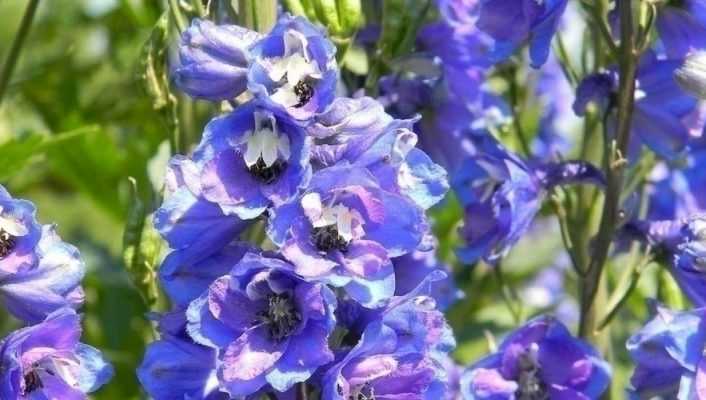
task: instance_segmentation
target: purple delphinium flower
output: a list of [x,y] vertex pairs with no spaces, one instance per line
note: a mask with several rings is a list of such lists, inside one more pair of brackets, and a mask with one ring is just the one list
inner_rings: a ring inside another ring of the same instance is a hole
[[548,57],[552,39],[558,27],[560,18],[567,6],[568,0],[547,0],[539,2],[535,0],[477,0],[475,7],[477,18],[476,23],[477,27],[495,40],[492,55],[492,60],[497,62],[505,60],[519,47],[529,41],[531,65],[535,68],[541,67]]
[[495,262],[511,248],[529,228],[537,213],[548,190],[557,185],[576,183],[588,183],[603,186],[603,177],[600,171],[588,163],[576,162],[551,163],[531,166],[516,155],[507,150],[488,133],[473,133],[468,135],[470,146],[468,155],[452,180],[452,185],[464,209],[466,222],[460,232],[467,244],[457,252],[463,262],[472,263],[481,259],[491,263]]
[[[697,99],[687,93],[679,86],[674,78],[674,71],[684,63],[679,59],[660,59],[650,51],[642,57],[637,73],[635,103],[631,127],[634,136],[639,137],[641,141],[659,156],[670,160],[676,158],[693,138],[701,136],[706,121],[703,116],[704,112]],[[577,115],[584,115],[587,105],[591,102],[597,102],[600,109],[605,110],[607,106],[613,102],[618,88],[618,74],[613,70],[587,76],[577,88],[576,99],[573,107]],[[611,118],[610,125],[615,126],[615,118]]]
[[78,307],[83,303],[84,297],[80,284],[86,271],[77,249],[61,240],[51,225],[41,227],[35,219],[35,208],[29,201],[13,199],[4,188],[0,185],[0,299],[11,314],[27,323],[35,323],[43,320],[49,314],[63,307]]
[[219,349],[218,378],[223,388],[232,396],[247,396],[268,385],[280,393],[288,390],[296,383],[306,381],[317,368],[332,361],[334,357],[327,343],[336,323],[333,313],[336,305],[336,297],[324,283],[310,283],[303,280],[292,272],[293,267],[284,261],[249,252],[233,269],[230,274],[216,279],[205,293],[190,304],[187,314],[189,335],[198,343]]
[[685,218],[693,214],[706,212],[706,175],[702,172],[706,166],[706,149],[702,144],[690,150],[685,158],[683,165],[670,165],[665,162],[657,163],[648,179],[648,192],[650,196],[648,218],[652,220],[669,220]]
[[334,99],[338,73],[335,57],[336,48],[326,36],[324,29],[313,25],[304,18],[284,15],[268,35],[251,48],[252,64],[248,74],[248,87],[255,96],[265,101],[270,108],[281,111],[300,121],[308,121],[316,114],[324,111]]
[[668,57],[683,57],[695,49],[702,49],[706,48],[706,4],[701,0],[675,0],[667,2],[658,12],[656,21],[656,25],[662,44],[662,48]]
[[0,343],[0,398],[7,400],[34,399],[55,399],[78,400],[87,399],[86,394],[95,391],[112,377],[113,369],[102,357],[99,351],[90,346],[80,343],[79,338],[81,333],[80,318],[72,309],[65,308],[50,314],[46,320],[36,325],[13,332]]
[[183,91],[193,97],[215,101],[234,99],[245,91],[248,83],[247,75],[250,64],[250,55],[249,48],[262,37],[259,33],[239,26],[231,25],[216,25],[209,20],[194,19],[190,27],[182,33],[179,49],[179,59],[173,73],[173,78],[177,86]]
[[706,215],[696,214],[684,219],[656,221],[634,221],[627,223],[624,227],[624,232],[636,239],[644,241],[656,247],[664,253],[660,254],[667,262],[670,272],[686,296],[697,306],[706,306],[706,244]]
[[185,176],[186,180],[193,178],[198,182],[187,182],[187,186],[199,186],[203,198],[218,205],[225,214],[237,216],[242,219],[250,219],[260,216],[269,206],[276,206],[292,199],[301,189],[307,185],[311,176],[310,153],[310,140],[302,129],[283,116],[279,116],[259,106],[253,101],[238,108],[228,115],[214,119],[207,125],[201,142],[194,153],[193,159],[199,170],[194,176]]
[[487,356],[468,368],[461,377],[461,390],[465,399],[473,400],[480,399],[561,399],[565,398],[580,399],[598,399],[608,386],[611,374],[610,367],[589,344],[571,336],[570,332],[561,323],[547,316],[534,319],[516,330],[505,339],[496,353]]
[[350,296],[367,306],[375,306],[394,294],[394,272],[390,258],[400,256],[416,249],[428,227],[422,210],[405,197],[381,189],[378,182],[368,170],[347,165],[341,165],[324,169],[315,174],[308,189],[298,200],[273,210],[268,233],[273,242],[280,246],[282,255],[294,264],[296,272],[307,279],[323,280],[335,286],[345,287]]
[[652,318],[628,340],[626,347],[636,366],[631,379],[630,398],[635,399],[661,398],[683,400],[706,399],[706,389],[703,384],[706,374],[706,360],[703,356],[703,350],[706,345],[706,309],[702,308],[681,312],[674,311],[652,302]]
[[186,332],[186,318],[183,311],[176,310],[161,316],[159,322],[160,339],[148,345],[143,361],[137,371],[138,379],[149,395],[156,400],[186,399],[193,400],[226,400],[230,398],[225,392],[220,391],[217,375],[217,349],[200,345],[193,342]]

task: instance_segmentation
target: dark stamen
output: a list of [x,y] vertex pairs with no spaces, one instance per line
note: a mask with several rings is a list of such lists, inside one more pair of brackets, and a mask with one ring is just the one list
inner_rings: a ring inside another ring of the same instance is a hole
[[314,90],[310,83],[304,80],[300,80],[294,87],[294,92],[297,96],[299,102],[293,107],[298,108],[302,107],[310,101],[314,94]]
[[311,240],[314,245],[319,251],[326,252],[336,249],[345,252],[347,249],[349,243],[342,237],[340,235],[337,229],[336,225],[329,225],[322,227],[316,227],[312,229],[311,236]]
[[0,229],[0,260],[10,254],[14,248],[16,244],[16,238],[1,228]]
[[259,321],[266,324],[271,338],[276,341],[280,341],[288,336],[294,331],[301,321],[301,317],[289,295],[286,293],[282,294],[274,294],[269,296],[267,309],[262,311],[257,314]]
[[39,375],[39,374],[34,366],[28,373],[24,375],[24,391],[23,395],[27,395],[39,389],[43,389],[43,384]]
[[375,395],[373,386],[368,382],[358,387],[348,396],[348,400],[375,400]]
[[541,369],[529,354],[525,353],[519,357],[518,362],[519,371],[518,384],[518,388],[515,394],[517,400],[549,400],[549,395],[546,386],[541,377]]
[[249,167],[249,172],[256,178],[264,184],[268,185],[274,182],[282,173],[286,169],[287,163],[284,161],[277,159],[271,166],[267,167],[264,161],[261,156],[255,164]]

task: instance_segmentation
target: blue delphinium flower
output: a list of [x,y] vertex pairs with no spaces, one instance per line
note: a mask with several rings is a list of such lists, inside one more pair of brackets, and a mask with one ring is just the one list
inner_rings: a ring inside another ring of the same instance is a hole
[[661,47],[668,57],[683,57],[694,50],[706,48],[706,4],[701,0],[679,0],[666,2],[657,14],[656,25],[661,41]]
[[320,279],[336,286],[345,286],[348,293],[358,301],[368,306],[374,306],[388,298],[394,293],[394,272],[390,258],[403,255],[416,249],[428,227],[422,210],[405,197],[383,190],[373,175],[366,169],[345,165],[323,169],[315,174],[308,189],[298,200],[273,210],[268,233],[273,242],[281,246],[281,254],[294,264],[296,272],[307,279]]
[[71,309],[65,308],[50,314],[46,320],[36,325],[13,332],[0,343],[0,398],[8,400],[35,399],[62,399],[76,400],[87,399],[86,394],[95,391],[112,377],[113,369],[102,357],[97,349],[79,342],[81,332],[79,316]]
[[627,349],[636,366],[631,379],[630,398],[637,399],[658,398],[683,400],[702,399],[706,398],[706,390],[702,383],[706,376],[706,360],[703,356],[703,350],[706,345],[706,309],[702,308],[681,312],[674,311],[652,302],[652,317],[641,329],[631,336],[627,343]]
[[548,190],[557,185],[576,183],[591,183],[599,186],[603,184],[603,177],[600,171],[588,163],[576,162],[549,163],[532,166],[507,150],[488,133],[469,134],[470,143],[468,154],[458,172],[452,179],[452,186],[455,190],[464,209],[466,222],[460,232],[467,244],[457,252],[463,262],[472,263],[482,259],[491,263],[495,262],[511,248],[529,228],[537,213]]
[[580,399],[598,399],[607,388],[610,380],[611,368],[590,345],[572,336],[565,326],[551,317],[540,317],[532,320],[509,335],[503,342],[497,352],[487,356],[469,367],[463,374],[461,381],[461,391],[464,399],[472,400],[479,399],[561,399],[565,398]]
[[624,230],[628,235],[651,244],[661,251],[660,256],[665,258],[670,272],[686,296],[697,306],[706,306],[706,215],[696,214],[685,218],[673,220],[653,221],[632,221],[625,225]]
[[247,75],[250,65],[250,47],[262,37],[259,33],[239,26],[231,25],[216,25],[209,20],[194,19],[190,27],[182,33],[179,49],[179,58],[173,72],[173,78],[177,86],[183,91],[193,97],[215,101],[235,99],[247,89]]
[[333,361],[334,356],[329,347],[328,341],[336,323],[333,312],[337,302],[334,293],[324,284],[306,282],[292,272],[292,266],[284,261],[255,253],[247,253],[233,269],[230,274],[216,279],[205,293],[190,304],[187,314],[189,335],[198,343],[219,349],[218,377],[224,389],[232,396],[244,396],[254,393],[267,385],[280,392],[288,390],[296,383],[306,381],[318,367]]
[[80,284],[86,271],[77,249],[61,240],[51,225],[41,227],[35,219],[35,208],[29,201],[12,199],[4,188],[0,185],[0,299],[11,314],[27,323],[35,323],[43,320],[49,314],[63,307],[78,307],[83,303],[84,297]]
[[648,217],[652,220],[672,220],[685,218],[693,214],[706,212],[706,175],[702,173],[706,165],[706,148],[700,144],[691,149],[684,159],[682,164],[670,164],[666,162],[660,162],[653,169],[649,177],[648,192],[650,196]]
[[530,0],[478,0],[476,6],[477,19],[476,26],[495,40],[492,56],[494,61],[502,61],[506,59],[520,46],[529,41],[531,65],[536,68],[541,67],[548,57],[552,39],[558,27],[560,18],[567,6],[568,0],[546,0],[542,1]]
[[325,110],[334,99],[338,73],[335,57],[336,48],[326,36],[323,28],[314,26],[304,18],[283,15],[267,36],[253,46],[251,50],[252,64],[248,74],[248,87],[255,96],[265,101],[271,108],[288,114],[297,120],[306,121],[310,119],[316,114]]
[[303,130],[286,117],[277,115],[251,101],[227,115],[216,118],[207,125],[201,142],[194,153],[193,159],[199,171],[185,179],[196,179],[196,182],[187,182],[187,186],[199,186],[202,198],[219,205],[225,214],[235,215],[242,219],[256,218],[272,205],[276,206],[290,200],[298,194],[299,190],[307,185],[311,176],[310,153],[310,141]]
[[[693,138],[701,136],[706,121],[703,108],[695,97],[691,96],[680,87],[674,78],[674,71],[684,63],[682,59],[659,59],[654,52],[648,52],[641,59],[637,74],[635,104],[631,126],[633,136],[639,137],[642,142],[658,155],[669,160],[676,159]],[[605,110],[614,100],[618,87],[618,76],[616,71],[611,70],[587,76],[577,89],[574,111],[579,115],[584,115],[587,105],[591,102],[597,102],[600,109]],[[611,126],[616,125],[613,117],[610,121]]]

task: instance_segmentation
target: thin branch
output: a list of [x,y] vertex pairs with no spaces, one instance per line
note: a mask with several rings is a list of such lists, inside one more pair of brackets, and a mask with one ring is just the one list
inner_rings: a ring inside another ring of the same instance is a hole
[[14,38],[12,45],[5,60],[2,71],[0,74],[0,104],[2,101],[19,58],[23,46],[29,31],[39,3],[39,0],[30,0],[27,6],[17,33]]

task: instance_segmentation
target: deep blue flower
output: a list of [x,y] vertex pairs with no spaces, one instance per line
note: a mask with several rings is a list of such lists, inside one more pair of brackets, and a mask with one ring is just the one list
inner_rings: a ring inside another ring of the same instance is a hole
[[671,165],[666,162],[660,162],[653,169],[648,179],[648,192],[650,196],[648,217],[652,220],[674,220],[688,217],[689,215],[706,212],[706,175],[702,173],[706,165],[706,149],[703,145],[699,145],[689,151],[682,163],[675,163]]
[[95,391],[112,377],[113,369],[102,357],[98,350],[79,342],[81,333],[80,318],[73,310],[68,308],[59,310],[49,315],[46,320],[36,325],[13,332],[0,343],[0,398],[5,400],[42,399],[81,400],[87,399],[86,394]]
[[35,219],[35,208],[29,201],[12,199],[2,186],[0,186],[0,298],[9,313],[28,323],[35,323],[44,320],[47,315],[63,307],[78,307],[83,303],[84,297],[80,284],[85,272],[85,266],[76,248],[62,241],[52,225],[40,226]]
[[416,249],[427,229],[427,225],[422,210],[405,197],[381,189],[378,182],[367,169],[344,165],[323,169],[315,174],[308,189],[298,200],[273,210],[268,233],[273,242],[281,247],[281,253],[294,264],[296,272],[307,279],[320,279],[336,286],[345,286],[349,295],[367,306],[374,306],[390,297],[394,292],[394,272],[390,258],[400,256]]
[[256,32],[236,25],[216,25],[209,20],[194,19],[190,27],[182,33],[179,49],[179,58],[173,72],[173,78],[179,89],[194,97],[215,101],[235,99],[247,89],[247,75],[250,64],[250,47],[262,36]]
[[481,259],[491,263],[495,262],[501,257],[526,233],[540,208],[548,190],[557,185],[576,183],[589,183],[601,186],[604,180],[601,172],[591,165],[583,162],[567,162],[542,164],[531,166],[516,155],[508,151],[488,133],[467,135],[471,145],[468,155],[452,180],[452,185],[464,209],[466,222],[460,232],[467,245],[458,251],[458,256],[463,262],[472,263]]
[[646,242],[662,250],[668,264],[670,272],[686,296],[697,306],[706,306],[706,215],[696,214],[685,218],[673,220],[651,221],[633,221],[625,225],[624,231],[635,238]]
[[252,64],[248,74],[248,87],[255,96],[263,100],[271,108],[285,113],[297,120],[306,121],[318,113],[323,112],[334,99],[338,73],[335,57],[336,48],[329,40],[324,29],[313,25],[304,18],[284,15],[266,37],[253,46],[251,50]]
[[610,367],[589,344],[571,336],[570,332],[561,323],[550,317],[540,317],[530,321],[510,334],[503,342],[496,353],[487,356],[469,367],[463,374],[461,381],[461,391],[464,399],[470,400],[483,399],[503,400],[520,399],[598,399],[607,388],[610,380],[611,372]]
[[656,303],[652,303],[652,318],[627,341],[627,349],[636,366],[632,376],[630,394],[632,399],[658,398],[684,400],[701,399],[706,398],[706,388],[703,384],[706,380],[706,360],[703,356],[703,350],[706,345],[706,309],[700,308],[683,312],[672,311]]
[[225,214],[237,216],[242,219],[256,218],[272,205],[276,206],[292,199],[308,182],[311,176],[310,153],[310,141],[303,130],[285,117],[276,115],[252,102],[240,107],[228,115],[214,119],[207,125],[201,142],[194,153],[193,160],[199,171],[184,177],[188,187],[198,186],[203,198],[218,205]]
[[[635,106],[632,118],[631,129],[634,136],[660,156],[669,160],[675,159],[693,138],[701,136],[706,121],[703,108],[694,97],[690,95],[679,86],[674,78],[674,71],[684,63],[682,59],[660,59],[650,52],[643,56],[638,67],[635,98]],[[607,106],[614,103],[618,87],[618,76],[614,69],[586,77],[578,87],[574,107],[575,112],[579,115],[584,115],[587,105],[591,102],[597,102],[600,109],[605,111]],[[615,117],[609,120],[611,129],[615,129]]]
[[190,304],[187,314],[189,335],[198,343],[218,349],[219,362],[217,373],[222,386],[232,397],[245,396],[256,392],[267,385],[279,392],[287,391],[296,383],[308,380],[317,368],[332,361],[334,356],[329,347],[328,341],[336,323],[333,313],[336,303],[335,294],[323,283],[308,283],[293,273],[291,265],[279,259],[248,252],[233,269],[230,274],[216,279],[205,293]]
[[668,57],[683,57],[694,50],[706,48],[706,4],[701,0],[680,0],[668,2],[661,7],[657,15],[656,26],[662,43],[662,49]]

